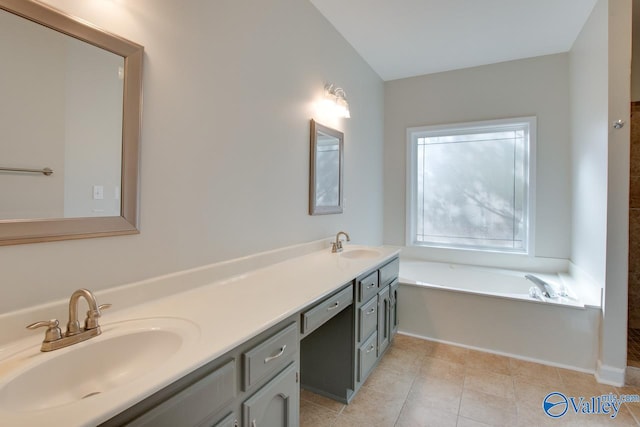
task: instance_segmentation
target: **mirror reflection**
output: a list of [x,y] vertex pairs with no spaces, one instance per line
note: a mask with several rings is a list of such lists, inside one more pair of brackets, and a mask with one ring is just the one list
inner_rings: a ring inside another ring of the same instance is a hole
[[343,134],[337,130],[329,128],[312,120],[311,125],[311,165],[310,188],[310,215],[338,213],[342,213],[342,178],[343,156]]
[[121,173],[124,76],[124,57],[115,54],[8,12],[0,10],[0,57],[12,59],[3,62],[0,85],[0,168],[15,169],[52,169],[51,175],[33,172],[0,170],[0,220],[46,218],[66,218],[121,216]]

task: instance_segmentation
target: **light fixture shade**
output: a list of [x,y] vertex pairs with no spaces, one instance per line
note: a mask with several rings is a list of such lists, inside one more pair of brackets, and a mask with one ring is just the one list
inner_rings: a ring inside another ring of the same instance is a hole
[[346,92],[342,88],[338,87],[331,83],[327,83],[324,88],[325,90],[325,101],[327,105],[332,111],[335,116],[345,118],[350,118],[350,112],[348,103],[346,97]]

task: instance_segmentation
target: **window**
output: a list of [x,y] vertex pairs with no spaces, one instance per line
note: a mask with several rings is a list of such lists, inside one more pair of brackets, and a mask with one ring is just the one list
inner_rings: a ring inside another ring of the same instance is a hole
[[535,117],[414,128],[408,128],[407,245],[470,249],[522,253],[530,253],[533,230],[532,218],[534,186],[533,177],[530,171],[535,170],[534,158],[536,121]]

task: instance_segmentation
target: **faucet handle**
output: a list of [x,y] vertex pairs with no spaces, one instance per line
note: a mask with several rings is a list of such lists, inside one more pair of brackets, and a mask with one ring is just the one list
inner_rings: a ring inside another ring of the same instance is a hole
[[98,311],[100,311],[108,309],[112,307],[112,304],[110,303],[105,303],[107,304],[102,304],[98,306]]
[[85,325],[85,330],[90,329],[94,329],[99,326],[98,322],[98,318],[101,317],[101,311],[111,308],[112,304],[108,303],[106,304],[102,304],[97,307],[97,310],[89,310],[86,312]]
[[62,338],[62,333],[59,327],[59,321],[56,319],[52,319],[48,321],[41,321],[33,323],[25,327],[28,329],[34,330],[41,327],[46,327],[48,328],[45,334],[45,338],[43,342],[50,342],[58,340]]

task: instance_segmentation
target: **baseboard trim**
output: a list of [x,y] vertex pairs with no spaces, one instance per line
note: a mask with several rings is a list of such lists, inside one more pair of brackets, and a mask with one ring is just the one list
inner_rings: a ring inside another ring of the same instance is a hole
[[595,375],[595,371],[561,363],[557,363],[541,359],[534,358],[506,352],[498,351],[482,347],[467,345],[455,342],[439,339],[429,337],[399,330],[398,333],[404,335],[429,341],[437,342],[445,344],[459,347],[507,357],[515,359],[554,367],[558,368],[567,369],[579,372]]
[[596,380],[600,383],[615,386],[620,387],[625,385],[625,378],[626,368],[618,368],[603,364],[600,360],[598,360],[595,375]]

